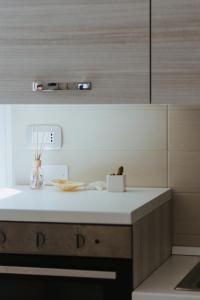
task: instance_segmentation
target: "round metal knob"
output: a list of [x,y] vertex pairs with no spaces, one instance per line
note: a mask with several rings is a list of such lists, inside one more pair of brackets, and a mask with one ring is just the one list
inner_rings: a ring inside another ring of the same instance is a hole
[[6,234],[4,232],[0,231],[0,245],[3,245],[6,241]]

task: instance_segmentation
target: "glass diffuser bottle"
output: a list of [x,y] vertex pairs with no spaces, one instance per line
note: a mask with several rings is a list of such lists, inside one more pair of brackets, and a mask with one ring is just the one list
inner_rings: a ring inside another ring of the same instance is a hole
[[44,176],[43,171],[41,167],[41,160],[39,159],[35,159],[33,163],[33,167],[31,173],[30,180],[30,184],[32,189],[36,189],[38,190],[43,188],[44,184]]
[[31,171],[30,182],[30,187],[37,190],[42,189],[44,185],[44,176],[43,171],[41,166],[42,164],[42,160],[41,162],[42,155],[45,149],[46,139],[45,133],[43,132],[38,132],[38,127],[36,126],[37,127],[33,127],[32,137],[35,142],[33,143],[35,144],[34,155],[33,167]]

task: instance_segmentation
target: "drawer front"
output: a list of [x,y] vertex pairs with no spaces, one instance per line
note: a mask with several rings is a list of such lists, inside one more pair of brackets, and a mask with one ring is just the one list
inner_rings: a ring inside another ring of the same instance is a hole
[[61,224],[45,223],[3,222],[0,222],[0,253],[18,253],[55,255],[78,256],[104,257],[123,258],[131,258],[132,253],[131,232],[131,227],[127,226],[110,226],[88,225]]

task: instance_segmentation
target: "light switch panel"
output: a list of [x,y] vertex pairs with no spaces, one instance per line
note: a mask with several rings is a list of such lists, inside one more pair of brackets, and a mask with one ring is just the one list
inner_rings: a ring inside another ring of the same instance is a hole
[[26,133],[26,139],[27,145],[29,149],[36,149],[37,145],[40,150],[41,146],[44,150],[57,150],[61,149],[62,143],[62,130],[60,126],[56,125],[35,124],[27,126]]

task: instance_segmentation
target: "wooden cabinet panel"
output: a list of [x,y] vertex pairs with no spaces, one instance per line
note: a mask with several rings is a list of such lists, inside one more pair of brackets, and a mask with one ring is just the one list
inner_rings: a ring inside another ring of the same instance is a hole
[[171,223],[172,225],[171,201],[168,201],[163,205],[153,211],[148,215],[141,219],[133,225],[133,259],[134,281],[134,288],[135,288],[156,270],[160,265],[166,261],[171,254],[172,248],[172,230]]
[[200,103],[200,26],[200,0],[152,0],[152,103],[186,103],[191,104]]
[[[36,0],[0,0],[0,103],[149,103],[149,0],[70,0]],[[46,80],[63,82],[84,81],[91,81],[94,88],[90,91],[67,91],[48,93],[35,93],[31,91],[32,81]]]
[[58,224],[52,223],[44,223],[0,222],[0,253],[19,253],[49,255],[79,256],[125,258],[131,258],[132,254],[131,252],[132,248],[132,231],[130,226],[111,226],[89,225]]

